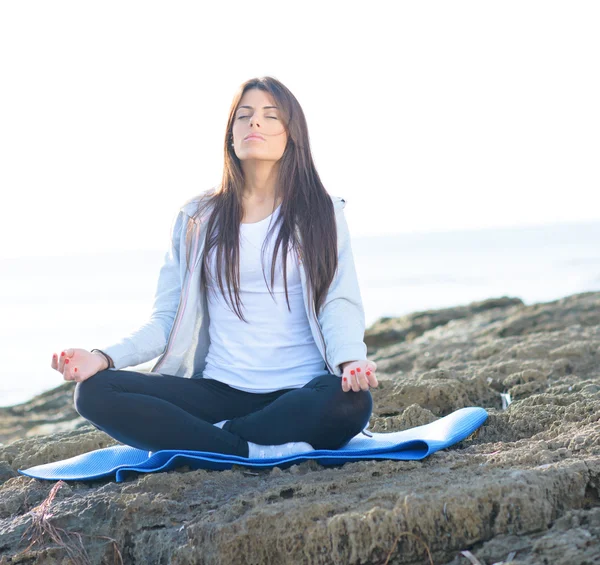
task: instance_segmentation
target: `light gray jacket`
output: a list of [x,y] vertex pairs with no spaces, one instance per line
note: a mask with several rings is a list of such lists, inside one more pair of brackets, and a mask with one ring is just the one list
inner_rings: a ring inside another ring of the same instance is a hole
[[[159,276],[152,313],[148,322],[128,336],[116,343],[99,348],[111,357],[117,370],[147,362],[160,356],[150,371],[187,378],[201,378],[209,348],[209,316],[206,297],[200,286],[200,260],[204,246],[209,208],[199,218],[193,218],[202,194],[185,202],[172,223],[171,234],[171,248],[167,251]],[[338,242],[338,269],[328,291],[324,304],[317,318],[300,253],[296,253],[300,274],[305,308],[315,342],[330,373],[342,377],[341,363],[367,359],[367,348],[364,342],[365,316],[355,266],[348,227],[343,210],[346,201],[342,198],[330,195],[334,205]],[[191,241],[192,249],[189,272],[186,266],[186,228],[191,221],[194,225]],[[300,231],[296,233],[301,243]]]

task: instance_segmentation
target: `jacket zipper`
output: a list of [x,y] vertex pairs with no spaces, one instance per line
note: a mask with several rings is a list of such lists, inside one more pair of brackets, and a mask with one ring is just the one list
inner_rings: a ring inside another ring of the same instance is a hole
[[151,372],[156,372],[157,368],[163,363],[169,351],[169,348],[179,328],[182,315],[186,305],[189,286],[190,281],[195,268],[196,262],[195,261],[200,232],[200,227],[197,225],[198,234],[197,234],[192,255],[194,262],[194,264],[185,282],[183,296],[179,303],[174,322],[172,331],[170,333],[164,352],[151,370]]
[[[312,300],[312,290],[308,293],[311,306],[311,310],[313,313],[315,322],[319,331],[319,335],[322,345],[325,359],[324,360],[327,367],[332,374],[336,374],[332,369],[327,360],[326,350],[326,346],[324,338],[316,312],[314,304],[314,300]],[[304,268],[302,265],[301,253],[300,250],[297,250],[298,256],[298,261],[300,268]],[[308,287],[308,278],[305,276],[306,283]]]
[[312,310],[313,310],[315,321],[316,322],[324,352],[325,363],[329,371],[333,374],[335,373],[327,361],[327,357],[325,341],[322,332],[318,319],[314,305],[314,301],[311,299]]

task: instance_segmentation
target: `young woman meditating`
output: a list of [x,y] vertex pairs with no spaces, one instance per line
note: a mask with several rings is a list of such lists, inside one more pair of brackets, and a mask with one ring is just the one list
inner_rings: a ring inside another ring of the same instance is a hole
[[[275,457],[321,449],[339,449],[368,425],[372,409],[370,386],[377,386],[375,362],[368,360],[364,340],[365,319],[342,198],[329,195],[321,182],[311,155],[306,119],[297,99],[279,80],[263,76],[243,83],[232,103],[225,136],[223,182],[184,203],[171,224],[171,244],[160,271],[152,313],[148,322],[119,342],[89,351],[72,347],[52,356],[52,367],[77,384],[73,393],[76,412],[119,442],[144,450],[190,450],[215,452],[253,458]],[[159,357],[150,372],[124,370]]]

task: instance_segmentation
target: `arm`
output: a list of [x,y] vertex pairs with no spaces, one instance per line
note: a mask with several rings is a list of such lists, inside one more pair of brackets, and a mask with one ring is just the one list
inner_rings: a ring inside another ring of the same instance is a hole
[[180,259],[179,253],[181,238],[185,236],[188,215],[181,209],[171,224],[171,245],[165,256],[159,275],[152,312],[149,321],[132,333],[115,343],[98,348],[103,352],[113,361],[113,368],[117,370],[130,366],[134,366],[158,357],[165,349],[174,320],[181,296]]
[[365,315],[352,251],[349,231],[343,208],[336,211],[337,238],[338,248],[338,270],[329,288],[325,301],[318,317],[325,339],[328,359],[332,365],[337,376],[342,376],[344,366],[349,362],[360,360],[367,360],[367,347],[364,342],[365,326]]

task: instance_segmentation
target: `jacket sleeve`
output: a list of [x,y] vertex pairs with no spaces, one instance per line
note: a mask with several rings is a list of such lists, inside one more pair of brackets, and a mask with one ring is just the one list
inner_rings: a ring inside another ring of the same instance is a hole
[[343,372],[339,364],[349,361],[367,360],[367,347],[364,342],[365,326],[365,315],[353,255],[349,231],[343,207],[336,211],[337,238],[338,248],[338,269],[329,289],[325,300],[318,317],[325,340],[327,358],[334,370],[336,375],[341,377]]
[[176,314],[181,296],[182,283],[180,272],[180,248],[181,238],[185,236],[188,215],[181,208],[171,224],[171,245],[164,258],[163,264],[160,270],[150,319],[138,329],[116,343],[99,348],[113,359],[115,370],[144,363],[157,357],[164,351]]

